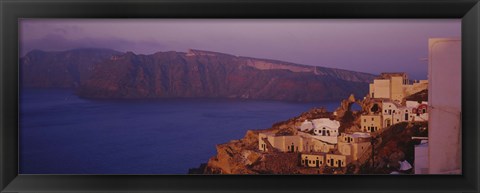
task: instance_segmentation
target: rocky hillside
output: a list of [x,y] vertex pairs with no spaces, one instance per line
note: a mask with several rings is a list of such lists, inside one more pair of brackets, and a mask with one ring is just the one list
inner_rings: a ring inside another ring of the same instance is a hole
[[[258,150],[258,134],[261,132],[270,132],[279,135],[297,135],[297,127],[305,120],[324,118],[337,119],[341,124],[340,130],[360,131],[360,113],[369,111],[370,107],[376,103],[368,98],[361,100],[356,100],[352,95],[349,98],[342,101],[339,107],[335,112],[336,115],[321,108],[315,108],[303,113],[298,116],[285,121],[276,123],[270,128],[263,130],[249,130],[243,138],[239,140],[233,140],[227,143],[216,145],[217,154],[211,158],[199,168],[190,169],[189,173],[194,174],[388,174],[393,170],[389,166],[405,160],[412,164],[414,163],[414,145],[418,144],[419,140],[413,140],[412,136],[423,137],[428,137],[428,122],[402,122],[383,129],[383,132],[375,133],[371,134],[377,137],[378,142],[375,147],[375,167],[372,167],[371,156],[370,151],[367,151],[360,160],[350,163],[344,168],[335,168],[326,166],[319,168],[308,168],[300,166],[300,153],[268,152],[262,152]],[[353,103],[357,103],[366,111],[352,111],[349,106]]]
[[344,70],[295,64],[279,61],[236,56],[214,52],[195,50],[190,50],[186,53],[180,52],[160,52],[150,55],[141,55],[130,52],[124,54],[111,50],[85,50],[81,49],[62,52],[45,52],[37,51],[31,52],[21,59],[23,74],[23,85],[33,87],[76,87],[78,95],[87,98],[122,98],[126,99],[145,98],[182,97],[233,98],[296,101],[306,102],[311,101],[336,100],[348,97],[352,93],[358,96],[364,96],[368,90],[368,83],[374,79],[375,75]]
[[67,51],[53,52],[48,52],[36,50],[30,52],[20,59],[21,78],[23,87],[59,88],[70,88],[78,85],[89,77],[94,71],[93,65],[110,58],[114,55],[119,55],[123,53],[112,50],[92,48],[88,48],[84,49],[76,49]]
[[297,131],[296,126],[307,119],[324,118],[334,118],[333,114],[328,112],[322,108],[314,108],[294,118],[281,122],[275,123],[271,128],[263,130],[248,130],[245,137],[239,140],[233,140],[224,144],[220,144],[216,146],[217,151],[217,155],[208,160],[208,164],[204,164],[198,169],[191,169],[189,173],[214,174],[312,174],[325,173],[322,170],[305,168],[299,166],[300,161],[298,153],[263,153],[258,150],[258,133],[267,131],[275,133],[279,135],[295,135]]

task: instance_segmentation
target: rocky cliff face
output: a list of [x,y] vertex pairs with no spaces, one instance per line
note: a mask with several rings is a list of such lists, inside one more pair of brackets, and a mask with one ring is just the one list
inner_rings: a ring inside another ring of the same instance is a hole
[[294,64],[280,61],[241,57],[221,53],[195,50],[190,50],[186,53],[180,52],[160,52],[150,55],[138,55],[130,52],[123,54],[108,50],[96,51],[80,53],[73,51],[50,53],[37,51],[29,53],[26,57],[21,60],[23,72],[23,81],[25,86],[46,87],[67,87],[76,86],[78,96],[89,98],[122,98],[126,99],[139,98],[189,97],[259,99],[265,100],[310,101],[335,100],[348,97],[352,93],[358,96],[364,96],[368,90],[368,83],[374,79],[375,75],[344,70]]
[[[239,140],[233,140],[227,143],[216,145],[217,154],[214,157],[210,158],[206,164],[202,164],[201,168],[195,170],[197,174],[388,174],[392,171],[389,166],[405,159],[412,164],[414,163],[414,146],[420,142],[412,139],[413,136],[428,137],[428,122],[402,122],[383,129],[384,131],[376,136],[378,141],[375,147],[375,167],[371,167],[371,151],[367,151],[361,159],[348,164],[346,168],[321,167],[323,168],[308,168],[300,166],[300,153],[268,152],[262,152],[258,150],[258,136],[260,132],[270,132],[279,135],[296,135],[297,127],[306,119],[328,118],[337,120],[341,122],[340,130],[347,130],[350,132],[355,132],[360,131],[360,116],[363,111],[368,112],[371,105],[376,102],[368,98],[361,100],[356,100],[352,95],[347,99],[343,100],[335,113],[331,113],[322,108],[314,108],[298,116],[285,121],[276,123],[270,128],[263,130],[249,130],[243,138]],[[361,111],[351,111],[349,105],[355,102],[359,103],[363,110]]]
[[263,130],[249,130],[243,138],[239,140],[233,140],[227,143],[217,145],[217,155],[209,159],[208,163],[200,168],[204,171],[197,173],[210,174],[312,174],[325,173],[325,171],[317,169],[306,168],[299,166],[300,158],[298,153],[263,153],[258,150],[258,136],[259,132],[272,132],[281,135],[294,135],[297,130],[296,127],[297,126],[307,119],[326,118],[335,118],[332,113],[327,112],[324,108],[314,108],[298,116],[285,121],[275,123],[271,128]]
[[37,50],[32,51],[20,59],[20,65],[22,86],[25,87],[60,88],[71,88],[79,85],[83,81],[87,79],[94,71],[93,65],[104,60],[108,59],[114,55],[119,55],[123,53],[112,50],[92,48],[86,48],[84,49],[76,49],[67,51],[53,52],[48,52]]

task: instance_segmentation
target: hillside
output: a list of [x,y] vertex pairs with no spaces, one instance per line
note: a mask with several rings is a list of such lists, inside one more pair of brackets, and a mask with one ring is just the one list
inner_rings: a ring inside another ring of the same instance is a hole
[[[360,117],[362,112],[368,111],[368,107],[375,103],[369,99],[357,100],[351,97],[342,101],[340,107],[333,113],[321,108],[314,108],[295,117],[273,124],[271,128],[260,130],[248,130],[243,138],[222,144],[216,146],[217,154],[209,159],[207,163],[202,164],[199,168],[193,168],[189,170],[189,174],[388,174],[393,170],[389,166],[405,160],[414,165],[414,145],[418,145],[420,141],[412,139],[412,137],[428,137],[428,122],[403,122],[384,128],[379,132],[371,133],[372,136],[376,136],[377,142],[375,146],[375,167],[372,167],[371,145],[366,152],[357,160],[350,163],[345,167],[333,167],[325,166],[318,168],[308,168],[300,165],[300,152],[259,151],[259,133],[266,132],[270,132],[281,135],[298,135],[297,126],[307,119],[309,120],[321,118],[332,118],[341,122],[342,127],[346,127],[351,130],[359,126]],[[346,111],[353,112],[349,110],[348,104],[357,101],[362,105],[362,111],[354,112],[350,115]],[[351,119],[346,119],[346,116],[353,116]]]
[[24,57],[20,58],[21,82],[23,87],[52,88],[71,88],[78,85],[85,80],[94,72],[93,65],[109,58],[114,55],[119,55],[123,53],[114,50],[93,48],[84,48],[65,51],[49,52],[38,50],[34,50],[28,53]]
[[64,52],[45,52],[37,51],[31,52],[21,59],[23,85],[27,87],[48,87],[75,88],[79,96],[87,98],[116,98],[121,99],[197,97],[214,98],[231,98],[294,101],[308,102],[313,101],[336,100],[348,97],[352,93],[358,96],[364,96],[368,90],[368,84],[375,76],[370,74],[330,68],[302,65],[279,61],[246,57],[240,57],[221,53],[197,50],[190,50],[186,53],[173,51],[167,52],[160,52],[150,55],[135,54],[131,52],[122,53],[111,50],[100,50],[95,51],[78,49]]
[[265,153],[258,151],[258,136],[260,132],[268,131],[283,135],[293,135],[297,132],[296,125],[306,119],[332,117],[332,113],[327,112],[322,108],[314,108],[294,118],[273,124],[271,128],[260,130],[248,130],[243,138],[238,140],[233,140],[227,143],[216,145],[217,154],[209,159],[206,164],[202,164],[200,168],[191,168],[188,173],[207,174],[311,174],[326,173],[317,169],[312,169],[299,166],[299,153],[269,152]]

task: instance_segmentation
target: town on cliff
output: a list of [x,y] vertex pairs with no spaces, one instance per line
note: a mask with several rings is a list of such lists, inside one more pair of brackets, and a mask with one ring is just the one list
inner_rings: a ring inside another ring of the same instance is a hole
[[[358,100],[353,94],[341,102],[340,106],[333,112],[329,112],[324,108],[314,108],[296,117],[275,124],[270,128],[262,130],[248,130],[244,138],[217,145],[217,154],[209,159],[207,163],[189,170],[189,174],[411,174],[422,173],[426,166],[428,139],[428,80],[409,80],[407,73],[382,73],[370,83],[368,95]],[[353,105],[360,106],[360,109],[353,109]]]

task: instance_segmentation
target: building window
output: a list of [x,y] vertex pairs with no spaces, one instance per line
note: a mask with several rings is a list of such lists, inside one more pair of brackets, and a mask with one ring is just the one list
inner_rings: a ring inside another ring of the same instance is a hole
[[374,121],[374,118],[372,116],[371,120]]
[[366,122],[366,119],[364,119],[364,122]]

